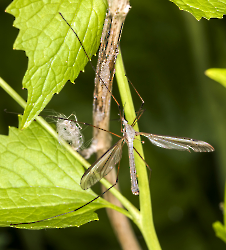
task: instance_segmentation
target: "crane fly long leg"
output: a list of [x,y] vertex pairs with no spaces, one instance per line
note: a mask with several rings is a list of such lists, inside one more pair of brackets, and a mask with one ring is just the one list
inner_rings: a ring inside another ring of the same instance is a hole
[[137,150],[134,146],[133,148],[135,151],[144,162],[146,166],[149,170],[151,173],[151,169],[147,163]]
[[82,189],[86,190],[92,186],[100,180],[109,173],[120,160],[122,156],[122,147],[124,143],[124,138],[122,138],[115,144],[103,155],[88,168],[84,174],[81,179],[81,183],[80,184]]
[[189,151],[189,153],[191,148],[194,152],[211,152],[215,150],[211,145],[206,142],[189,138],[183,137],[175,137],[160,135],[151,134],[142,132],[137,132],[136,135],[142,135],[148,138],[152,144],[156,145],[156,146],[168,149],[174,149],[182,151]]

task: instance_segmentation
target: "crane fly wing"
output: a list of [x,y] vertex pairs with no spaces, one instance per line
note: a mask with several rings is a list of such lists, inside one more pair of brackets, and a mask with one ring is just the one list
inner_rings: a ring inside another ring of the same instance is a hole
[[150,140],[152,144],[156,145],[156,146],[168,149],[174,149],[184,151],[189,151],[190,153],[190,149],[191,149],[196,152],[211,152],[215,150],[211,145],[206,142],[189,138],[183,137],[175,137],[160,135],[151,134],[147,133],[140,132],[136,134],[138,135],[142,135],[146,137]]
[[109,173],[120,160],[122,156],[123,137],[115,144],[103,155],[96,161],[87,169],[82,177],[80,182],[81,188],[85,190],[91,187]]

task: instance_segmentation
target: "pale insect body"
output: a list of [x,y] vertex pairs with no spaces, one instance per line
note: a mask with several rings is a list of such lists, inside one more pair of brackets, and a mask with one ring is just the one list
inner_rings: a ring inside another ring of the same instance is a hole
[[[69,117],[68,115],[68,117],[63,114],[59,113],[54,113],[57,115],[43,115],[43,117],[50,118],[50,123],[55,123],[56,125],[56,131],[58,134],[59,140],[58,140],[60,144],[62,140],[63,140],[70,144],[72,148],[76,151],[79,151],[82,147],[84,143],[84,137],[81,131],[82,129],[81,125],[79,124],[83,124],[90,125],[82,122],[79,123],[75,114],[72,113]],[[5,109],[4,111],[8,113],[18,114],[19,113],[9,112]],[[72,116],[73,120],[71,118]]]
[[[58,117],[54,117],[56,118],[56,130],[58,134],[59,138],[59,143],[62,139],[64,140],[71,145],[71,146],[75,151],[79,150],[82,146],[84,142],[84,138],[82,133],[81,132],[82,128],[78,122],[77,123],[77,118],[75,114],[72,114],[68,117],[67,117],[63,114],[59,114]],[[71,118],[72,116],[72,120]]]

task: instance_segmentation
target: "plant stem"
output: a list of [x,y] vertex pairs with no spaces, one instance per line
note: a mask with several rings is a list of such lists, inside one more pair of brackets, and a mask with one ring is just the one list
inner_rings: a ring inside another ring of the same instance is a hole
[[12,98],[13,99],[23,108],[25,109],[26,105],[26,103],[22,97],[9,85],[0,77],[0,85]]
[[[138,138],[138,140],[134,140],[134,146],[137,150],[139,152],[140,156],[135,152],[136,171],[137,171],[139,186],[140,194],[139,192],[140,208],[140,212],[139,219],[135,222],[140,229],[142,233],[147,245],[149,249],[154,250],[160,250],[161,248],[154,228],[152,212],[151,201],[148,178],[145,164],[141,157],[144,159],[143,149],[142,148],[141,142]],[[125,71],[121,54],[120,50],[117,58],[116,67],[116,77],[119,89],[122,102],[123,103],[127,121],[131,124],[135,120],[136,116],[133,103],[129,86],[127,78],[125,74]],[[134,127],[135,131],[139,131],[137,122]]]

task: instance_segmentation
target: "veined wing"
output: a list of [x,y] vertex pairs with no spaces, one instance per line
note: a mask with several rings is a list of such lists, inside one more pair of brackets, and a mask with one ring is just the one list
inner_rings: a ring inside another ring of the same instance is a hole
[[124,139],[122,138],[115,144],[103,155],[88,168],[82,177],[80,182],[81,188],[85,190],[91,187],[109,173],[120,160],[122,156],[122,151],[123,141]]
[[142,135],[148,138],[151,142],[152,143],[157,146],[160,147],[168,149],[174,149],[184,151],[189,151],[190,153],[190,149],[191,149],[196,152],[211,152],[215,150],[211,145],[206,142],[189,138],[183,137],[175,137],[160,135],[151,134],[147,133],[139,132],[135,134],[138,135]]

